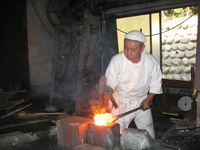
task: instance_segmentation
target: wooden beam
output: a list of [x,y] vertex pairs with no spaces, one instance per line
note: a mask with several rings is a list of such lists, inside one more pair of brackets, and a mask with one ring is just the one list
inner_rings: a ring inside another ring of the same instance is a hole
[[115,14],[118,18],[119,17],[134,15],[143,14],[153,12],[157,12],[161,10],[171,9],[176,8],[190,6],[198,5],[198,1],[196,0],[165,0],[162,0],[154,2],[149,2],[140,4],[136,4],[127,6],[120,7],[108,9],[105,13],[105,15],[111,14]]

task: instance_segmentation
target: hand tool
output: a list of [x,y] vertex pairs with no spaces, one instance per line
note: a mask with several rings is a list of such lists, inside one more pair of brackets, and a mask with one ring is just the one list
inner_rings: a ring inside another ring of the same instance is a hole
[[[99,94],[103,95],[106,87],[106,82],[107,80],[105,76],[101,76],[99,83],[98,92]],[[114,107],[116,110],[118,107],[118,105],[112,95],[111,97],[110,101],[111,100]]]
[[144,108],[144,105],[141,105],[141,106],[126,112],[118,115],[116,116],[114,116],[114,118],[113,122],[120,118],[125,116],[136,111]]

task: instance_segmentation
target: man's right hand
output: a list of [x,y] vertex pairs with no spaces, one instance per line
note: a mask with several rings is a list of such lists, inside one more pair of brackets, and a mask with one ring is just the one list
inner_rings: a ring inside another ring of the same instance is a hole
[[114,91],[112,88],[106,85],[104,93],[104,101],[105,105],[108,105],[108,101],[111,100],[112,95]]
[[114,90],[108,86],[105,87],[104,97],[104,101],[105,105],[109,106],[108,105],[108,101],[111,100],[112,104],[116,110],[118,107],[118,105],[115,100],[113,96],[112,95],[114,92]]

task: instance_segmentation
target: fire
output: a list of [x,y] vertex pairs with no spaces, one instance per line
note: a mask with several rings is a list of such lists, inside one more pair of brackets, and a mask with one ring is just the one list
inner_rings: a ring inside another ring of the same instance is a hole
[[106,114],[96,115],[94,118],[96,126],[97,125],[106,125],[113,122],[114,118],[111,113],[104,113]]

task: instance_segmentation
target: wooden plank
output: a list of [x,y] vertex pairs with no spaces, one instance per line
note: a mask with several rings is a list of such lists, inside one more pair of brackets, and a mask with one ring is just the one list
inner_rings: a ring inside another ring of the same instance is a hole
[[[169,91],[169,87],[180,87],[185,88],[183,87],[187,88],[191,88],[192,86],[192,82],[190,81],[184,81],[176,80],[162,79],[163,96],[163,102],[164,106],[167,106],[168,95]],[[167,88],[167,97],[166,94],[166,86]]]
[[20,111],[32,105],[32,103],[29,104],[25,106],[15,110],[7,114],[0,117],[0,119],[2,119],[12,115],[19,111]]
[[175,80],[163,79],[162,81],[163,85],[167,85],[177,87],[189,87],[190,89],[191,85],[191,81],[185,81]]

